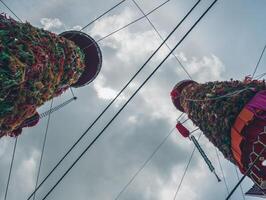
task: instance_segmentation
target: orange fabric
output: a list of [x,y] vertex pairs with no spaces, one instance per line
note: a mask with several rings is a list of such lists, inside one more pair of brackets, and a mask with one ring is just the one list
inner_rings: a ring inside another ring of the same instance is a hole
[[238,133],[241,133],[246,124],[242,119],[238,117],[235,122],[233,127],[235,128]]
[[237,162],[241,168],[242,169],[243,169],[243,165],[241,161],[242,156],[242,152],[240,148],[240,145],[243,139],[243,137],[239,132],[234,129],[236,128],[232,128],[231,131],[231,142],[232,140],[231,146],[234,157]]
[[242,119],[247,125],[250,121],[252,121],[254,117],[254,113],[249,110],[245,108],[240,112],[240,113],[238,117],[238,118]]
[[242,132],[246,125],[247,126],[254,118],[254,113],[249,110],[245,108],[240,112],[231,130],[231,147],[233,155],[238,164],[239,167],[241,171],[244,171],[244,169],[242,161],[242,151],[240,147],[241,143],[244,139],[243,135],[242,137]]

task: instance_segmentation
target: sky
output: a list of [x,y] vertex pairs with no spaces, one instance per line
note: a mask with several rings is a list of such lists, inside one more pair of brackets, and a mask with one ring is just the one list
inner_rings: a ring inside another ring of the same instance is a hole
[[[188,78],[173,56],[170,56],[161,68],[133,99],[85,155],[48,197],[49,200],[87,199],[96,200],[113,200],[175,125],[176,119],[180,114],[172,104],[169,93],[177,82]],[[243,80],[245,76],[252,74],[261,52],[266,42],[266,0],[220,0],[177,49],[174,53],[180,60],[194,80],[201,82],[232,79]],[[73,90],[78,99],[52,115],[40,175],[41,181],[69,148],[79,137],[159,45],[161,40],[145,18],[127,28],[99,42],[103,57],[103,63],[101,71],[97,78],[87,86]],[[128,200],[173,200],[174,196],[194,145],[174,131],[148,164],[121,195],[119,199]],[[116,4],[119,0],[73,0],[15,0],[11,1],[3,0],[24,22],[26,21],[37,27],[57,33],[73,29],[79,29]],[[23,134],[19,137],[9,189],[8,200],[26,199],[34,189],[47,120],[46,117],[35,128],[23,129]],[[227,193],[224,182],[218,183],[200,156],[196,151],[176,199],[185,200],[224,200]],[[48,190],[59,178],[75,159],[93,139],[148,75],[170,51],[165,47],[160,50],[143,71],[126,90],[89,133],[37,193],[36,200],[42,199]],[[141,13],[131,0],[127,0],[122,4],[83,31],[97,40],[102,37],[141,16]],[[172,0],[148,17],[161,34],[165,38],[196,1],[186,0]],[[1,138],[0,145],[0,199],[4,199],[4,194],[15,138]],[[172,48],[210,4],[212,0],[202,0],[198,7],[170,39],[167,44]],[[222,154],[218,153],[229,190],[231,190],[238,181],[235,167],[223,158]],[[199,142],[213,163],[219,176],[223,176],[217,157],[215,148],[203,135]],[[146,13],[165,1],[162,0],[135,0]],[[54,105],[58,105],[72,97],[69,91],[54,100]],[[264,56],[256,73],[258,75],[265,72],[266,56]],[[246,178],[242,185],[244,191],[248,190],[253,183]],[[239,188],[231,199],[236,200],[244,199]],[[0,11],[16,17],[0,3]],[[39,109],[40,113],[49,109],[50,101]],[[185,125],[192,131],[195,127],[188,121]],[[255,200],[256,198],[246,197],[245,200]],[[196,132],[197,137],[201,132]]]

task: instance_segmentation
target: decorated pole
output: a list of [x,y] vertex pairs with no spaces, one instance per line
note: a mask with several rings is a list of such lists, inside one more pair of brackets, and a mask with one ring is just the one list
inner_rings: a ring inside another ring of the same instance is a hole
[[[253,80],[247,78],[243,81],[234,80],[218,82],[219,81],[200,84],[190,80],[180,81],[174,88],[171,93],[172,100],[176,108],[181,111],[186,113],[193,123],[200,128],[205,136],[223,153],[224,157],[239,167],[243,175],[259,154],[261,150],[266,144],[266,135],[265,131],[266,123],[266,85],[264,80]],[[266,161],[266,152],[263,152],[260,160],[248,175],[262,189],[266,191],[266,168],[263,162]]]
[[[94,40],[89,36],[84,33],[76,31],[68,31],[59,35],[34,27],[28,23],[20,23],[4,15],[0,15],[0,137],[5,135],[16,136],[22,132],[22,128],[26,126],[34,126],[38,121],[39,115],[36,109],[48,101],[64,92],[70,87],[80,87],[89,83],[96,77],[100,70],[102,61],[100,49]],[[32,118],[35,119],[31,124],[24,124]]]

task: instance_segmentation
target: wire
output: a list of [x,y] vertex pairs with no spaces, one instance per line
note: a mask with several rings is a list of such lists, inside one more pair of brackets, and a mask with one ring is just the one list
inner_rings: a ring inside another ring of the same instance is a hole
[[238,187],[243,181],[245,178],[250,172],[259,159],[262,155],[266,149],[266,146],[264,146],[264,147],[254,161],[249,167],[244,174],[241,179],[240,179],[232,190],[227,197],[226,200],[229,200],[230,198],[234,193]]
[[43,180],[36,189],[36,191],[35,189],[27,200],[31,200],[30,199],[33,195],[43,184],[51,175],[57,168],[67,156],[75,147],[82,139],[87,133],[94,125],[103,115],[116,100],[130,84],[135,78],[142,70],[152,58],[159,50],[163,45],[166,40],[171,37],[171,36],[178,28],[183,22],[190,14],[195,8],[196,6],[194,5],[182,19],[178,24],[168,36],[165,40],[154,52],[148,59],[140,68],[125,85],[120,91],[113,99],[104,109],[98,116],[91,124],[88,128],[79,138],[70,148],[64,155],[60,160],[55,166]]
[[8,191],[11,177],[11,175],[13,167],[15,155],[17,146],[17,142],[18,138],[16,137],[15,141],[14,146],[12,157],[10,166],[8,178],[5,192],[4,200],[7,200]]
[[[227,93],[227,94],[212,98],[200,99],[194,99],[184,98],[184,100],[194,102],[198,102],[211,101],[220,99],[225,98],[231,97],[239,94],[247,90],[251,90],[253,88],[247,87],[246,87],[243,89],[234,91],[234,92]],[[180,98],[183,96],[178,97]]]
[[[115,200],[118,200],[119,198],[122,194],[135,179],[138,175],[146,166],[151,160],[154,156],[159,150],[162,146],[167,140],[173,132],[175,130],[175,126],[166,136],[163,140],[155,149],[152,153],[146,160],[143,164],[139,169],[132,177],[119,193],[116,197]],[[193,130],[191,133],[194,132]],[[179,118],[181,116],[180,114]]]
[[82,28],[81,27],[80,32],[85,29],[89,26],[91,25],[105,15],[120,5],[126,1],[127,0],[123,0],[121,1],[112,7],[108,10],[103,13],[92,21]]
[[[155,8],[149,12],[144,16],[138,18],[127,24],[112,32],[97,40],[96,39],[96,43],[97,43],[107,38],[120,31],[128,27],[133,24],[134,24],[139,21],[143,19],[147,16],[151,14],[163,6],[171,0],[168,0],[166,1]],[[83,48],[82,50],[84,50],[92,46],[93,45],[94,45],[92,42],[91,44]]]
[[[153,9],[144,16],[141,17],[131,22],[126,25],[125,25],[114,31],[101,38],[96,41],[96,43],[97,43],[107,38],[120,31],[137,22],[149,15],[151,14],[163,6],[171,0],[168,0],[166,1],[155,8]],[[82,50],[84,50],[96,44],[92,43],[91,44],[83,48]],[[74,98],[75,98],[74,92],[73,91],[71,87],[70,86],[70,90]],[[75,34],[74,36],[73,36],[67,39],[70,39],[76,36]],[[75,57],[72,62],[73,63],[77,57]],[[181,22],[183,21],[182,19]],[[91,22],[90,24],[92,24]],[[6,87],[5,89],[7,89]]]
[[209,11],[215,4],[218,0],[215,0],[205,11],[192,26],[180,40],[171,51],[162,61],[153,71],[138,88],[126,102],[113,117],[106,125],[102,130],[95,138],[80,155],[67,170],[56,183],[48,192],[42,199],[42,200],[46,199],[49,195],[64,178],[69,172],[83,156],[91,147],[98,139],[122,111],[133,98],[141,89],[155,73],[164,63],[168,58],[175,50],[184,40],[189,34],[197,25],[202,19]]
[[255,77],[255,79],[259,79],[263,78],[266,74],[266,71],[265,73],[263,73]]
[[182,120],[184,113],[182,112],[176,120],[178,123],[178,121],[182,121]]
[[[196,149],[196,146],[194,146],[190,156],[187,164],[184,171],[180,181],[179,183],[173,199],[174,200],[175,200],[178,194],[178,193],[180,190],[185,177],[188,169],[190,165],[194,154]],[[201,132],[198,138],[198,142],[200,139],[202,134]],[[199,130],[197,129],[193,131]]]
[[[240,181],[240,179],[237,168],[238,167],[234,166],[237,177],[238,181]],[[242,186],[240,183],[240,187],[242,195],[243,200],[245,200],[245,197]],[[229,195],[229,192],[228,193]]]
[[222,165],[220,159],[217,149],[215,147],[215,150],[217,158],[220,168],[222,175],[223,180],[224,182],[225,188],[227,192],[228,195],[229,193],[229,189],[226,179]]
[[256,65],[253,73],[252,78],[254,77],[256,72],[258,68],[262,58],[264,54],[266,47],[266,43],[262,51],[258,61]]
[[22,24],[24,22],[10,9],[8,5],[1,0],[0,0],[3,5],[17,18]]
[[175,130],[175,126],[166,136],[163,140],[155,149],[152,153],[146,160],[139,169],[132,177],[122,189],[118,194],[115,199],[116,200],[120,199],[119,198],[122,194],[135,179],[138,175],[146,166],[151,160],[154,156],[159,150],[162,146],[167,140],[173,132]]
[[[44,137],[42,149],[41,154],[39,165],[37,173],[37,177],[35,187],[36,188],[38,184],[40,174],[43,158],[44,152],[46,144],[47,138],[49,127],[50,122],[51,112],[49,112],[48,118],[45,131],[45,135]],[[50,106],[50,110],[52,110],[53,104],[53,100],[55,99],[52,99],[51,102]],[[33,200],[35,200],[36,194],[36,192],[33,197]]]
[[28,125],[37,120],[38,120],[39,117],[40,119],[44,118],[49,115],[61,109],[67,105],[72,102],[72,101],[78,99],[75,97],[73,98],[72,98],[58,105],[53,108],[46,111],[42,113],[38,116],[34,116],[26,120],[24,124],[23,122],[23,126],[22,128],[26,125]]
[[[80,33],[82,31],[91,25],[105,15],[110,12],[117,7],[126,1],[127,0],[123,0],[121,1],[106,11],[90,22],[79,30]],[[76,37],[76,35],[72,35],[72,36],[68,38],[69,40]]]
[[[164,38],[163,37],[155,26],[151,21],[147,15],[146,15],[142,9],[137,3],[135,0],[132,0],[133,2],[147,20],[152,27],[155,31],[162,41],[164,41]],[[192,80],[192,77],[191,76],[186,69],[182,63],[174,53],[172,54],[176,60],[185,72],[189,78],[190,79]],[[171,50],[170,46],[167,43],[166,42],[165,45],[169,50],[170,52]],[[197,3],[197,4],[200,3],[201,0],[198,0]]]
[[77,98],[76,97],[73,91],[72,87],[69,88],[73,97],[73,98]]

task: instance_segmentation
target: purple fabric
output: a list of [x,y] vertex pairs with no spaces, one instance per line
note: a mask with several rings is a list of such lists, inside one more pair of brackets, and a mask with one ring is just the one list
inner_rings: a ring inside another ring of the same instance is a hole
[[[256,113],[255,116],[256,116],[262,119],[266,120],[266,94],[266,90],[264,90],[259,92],[258,92],[246,106],[247,110],[248,109],[254,113]],[[256,112],[257,109],[265,111],[265,112],[261,113],[262,114],[257,114]]]

